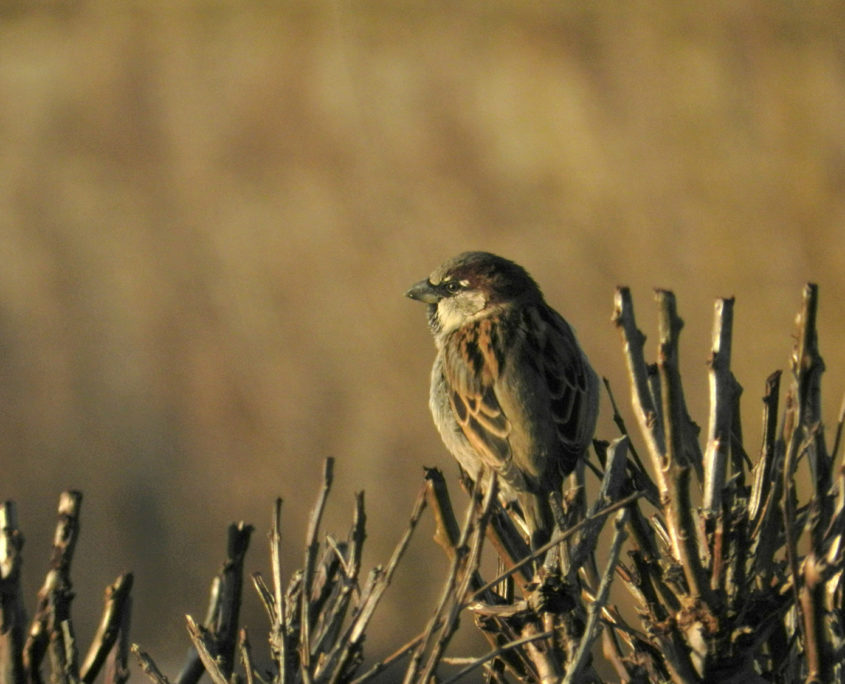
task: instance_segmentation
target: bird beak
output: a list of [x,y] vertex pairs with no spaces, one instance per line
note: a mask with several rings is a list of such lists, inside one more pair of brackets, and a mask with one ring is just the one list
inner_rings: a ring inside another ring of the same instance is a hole
[[442,297],[435,287],[427,280],[423,280],[413,285],[405,294],[408,298],[428,304],[436,304]]

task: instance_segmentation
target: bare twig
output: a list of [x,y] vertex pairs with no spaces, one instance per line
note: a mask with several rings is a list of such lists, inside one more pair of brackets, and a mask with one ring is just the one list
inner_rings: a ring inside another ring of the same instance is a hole
[[[471,504],[467,509],[465,518],[458,541],[455,547],[458,552],[451,559],[449,573],[444,583],[438,604],[419,643],[414,652],[405,674],[404,683],[409,684],[419,680],[419,673],[424,666],[423,660],[435,637],[435,633],[442,628],[445,623],[447,610],[453,597],[467,542],[473,527],[473,523],[476,513],[474,508]],[[480,477],[476,479],[476,483],[480,482]]]
[[584,519],[589,522],[584,527],[580,534],[578,542],[572,550],[570,562],[576,568],[581,567],[595,548],[598,535],[604,523],[604,518],[595,517],[603,508],[617,499],[622,488],[626,467],[629,441],[627,437],[619,437],[609,447],[607,451],[607,464],[605,473],[599,493]]
[[[455,587],[453,579],[459,571],[462,575],[454,592],[450,591],[451,606],[447,612],[438,610],[435,614],[439,620],[442,616],[443,623],[439,630],[439,634],[425,666],[420,672],[419,680],[426,683],[433,675],[445,649],[457,628],[459,614],[464,606],[464,601],[473,583],[480,559],[480,553],[492,505],[496,498],[498,490],[496,478],[494,475],[488,483],[481,509],[475,517],[469,517],[459,540],[458,552],[453,562],[455,573],[450,573],[450,579],[446,586]],[[469,548],[465,558],[461,558],[461,551],[468,542]],[[420,647],[423,648],[427,638]],[[468,538],[471,529],[471,539]]]
[[804,629],[806,655],[808,672],[806,682],[820,683],[833,681],[833,659],[826,635],[824,599],[825,585],[823,574],[824,559],[817,558],[812,551],[805,560],[803,571],[804,582],[800,592],[801,610],[805,622]]
[[142,670],[155,684],[170,684],[169,680],[160,670],[150,655],[137,644],[133,644],[131,650],[138,660]]
[[773,475],[777,434],[778,405],[781,371],[776,371],[767,378],[765,391],[763,399],[764,408],[763,413],[763,433],[760,457],[753,471],[754,480],[752,486],[751,499],[749,503],[749,516],[755,528],[759,525],[767,504],[770,490],[773,484],[780,480]]
[[290,684],[293,680],[294,665],[290,662],[293,656],[286,631],[288,622],[287,605],[283,583],[281,536],[281,518],[283,499],[276,498],[274,505],[271,529],[269,535],[270,559],[273,582],[273,591],[271,592],[257,572],[251,577],[268,614],[270,625],[269,643],[273,659],[278,669],[277,679],[279,684]]
[[620,412],[609,382],[605,377],[603,379],[613,413],[613,420],[622,435],[628,437],[628,450],[633,462],[631,466],[635,488],[643,491],[647,499],[655,506],[659,506],[659,493],[656,486],[648,475],[645,466],[631,441],[631,436]]
[[367,627],[384,593],[391,582],[394,574],[415,530],[426,504],[426,489],[423,485],[418,495],[406,530],[396,547],[385,569],[379,568],[372,572],[348,626],[339,637],[336,645],[326,656],[323,671],[330,674],[326,680],[332,683],[343,681],[347,676],[346,670],[351,661],[360,651]]
[[[830,455],[832,462],[838,456],[841,445],[842,447],[843,429],[845,426],[845,394],[843,394],[842,402],[840,406],[834,440]],[[841,465],[845,468],[845,463]]]
[[55,675],[61,678],[67,670],[66,651],[61,624],[70,618],[70,606],[73,595],[69,572],[79,531],[79,514],[82,498],[81,492],[69,490],[60,495],[58,510],[59,518],[56,529],[48,572],[38,595],[37,607],[24,649],[23,660],[28,676],[33,684],[41,684],[40,666],[49,645]]
[[129,631],[131,622],[132,602],[131,594],[127,596],[119,613],[120,620],[117,626],[117,638],[108,655],[106,662],[104,680],[104,684],[125,684],[129,677],[128,659],[130,650]]
[[600,519],[632,503],[642,496],[642,492],[635,492],[603,508],[592,516],[584,519],[562,532],[557,533],[550,541],[537,549],[530,555],[520,561],[515,565],[503,572],[494,579],[488,582],[473,593],[469,598],[471,601],[497,585],[509,576],[545,553],[550,549],[573,535],[589,524],[595,519]]
[[200,625],[189,615],[186,618],[187,627],[192,642],[203,664],[206,671],[214,684],[229,684],[217,658],[214,657],[213,651],[216,647],[216,641],[207,628]]
[[[825,365],[819,353],[816,325],[818,302],[818,286],[813,283],[807,283],[804,288],[801,314],[799,316],[799,333],[792,360],[798,403],[798,414],[801,426],[806,433],[813,432],[812,447],[808,452],[815,497],[820,500],[829,489],[831,482],[830,458],[825,447],[824,432],[814,427],[822,422],[821,407],[821,375],[825,369]],[[827,518],[822,518],[822,527],[828,523]]]
[[238,648],[245,673],[246,684],[255,684],[255,670],[252,657],[252,652],[247,630],[245,627],[240,629],[239,633]]
[[563,684],[573,684],[578,681],[590,655],[590,651],[603,609],[607,602],[610,588],[618,561],[623,542],[627,536],[625,532],[625,527],[627,523],[628,513],[626,509],[622,509],[617,513],[614,523],[615,528],[608,561],[598,590],[594,600],[589,606],[587,623],[582,637],[574,654],[567,666],[567,672],[563,680]]
[[539,640],[548,638],[554,635],[554,630],[549,630],[524,637],[511,641],[478,658],[474,659],[464,668],[447,679],[443,680],[442,684],[453,684],[480,667],[494,659],[505,654],[510,650],[517,649],[528,644]]
[[[55,641],[55,645],[50,649],[53,671],[51,680],[65,684],[80,684],[79,674],[78,650],[76,640],[71,621],[67,619],[61,622],[59,631],[61,635],[53,634],[51,638]],[[61,661],[57,656],[59,646],[63,649]]]
[[372,679],[392,665],[396,664],[404,657],[411,653],[417,647],[424,637],[426,632],[423,631],[404,644],[384,659],[376,663],[365,673],[351,681],[350,684],[361,684]]
[[311,680],[311,631],[314,625],[311,614],[311,593],[314,574],[314,566],[319,546],[317,537],[328,494],[332,485],[334,458],[327,458],[324,463],[323,478],[323,484],[310,518],[306,535],[306,550],[303,568],[303,589],[301,595],[301,625],[299,649],[301,666],[301,673],[306,684]]
[[341,570],[326,588],[328,592],[327,597],[332,599],[326,604],[315,598],[315,606],[319,611],[319,616],[313,650],[315,656],[328,652],[333,646],[342,628],[353,593],[357,591],[365,536],[366,517],[363,492],[356,493],[352,527],[347,541],[342,549],[335,543],[330,543],[330,551]]
[[124,573],[105,589],[105,606],[101,620],[89,650],[83,662],[81,669],[81,680],[87,684],[93,682],[117,640],[121,628],[125,626],[124,613],[128,609],[130,592],[133,582],[133,575],[129,573]]
[[[240,522],[231,524],[228,529],[227,542],[227,556],[222,568],[212,582],[207,613],[203,625],[210,640],[208,646],[226,679],[230,676],[234,666],[234,653],[236,645],[237,625],[241,605],[243,578],[243,565],[253,527]],[[204,671],[204,662],[198,652],[193,648],[188,651],[187,659],[177,680],[177,684],[196,684]]]

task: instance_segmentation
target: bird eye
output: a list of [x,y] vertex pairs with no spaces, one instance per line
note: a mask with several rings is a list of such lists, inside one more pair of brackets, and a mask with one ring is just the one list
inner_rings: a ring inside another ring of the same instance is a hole
[[445,288],[449,293],[453,294],[459,291],[461,287],[460,283],[456,281],[450,281],[445,284]]

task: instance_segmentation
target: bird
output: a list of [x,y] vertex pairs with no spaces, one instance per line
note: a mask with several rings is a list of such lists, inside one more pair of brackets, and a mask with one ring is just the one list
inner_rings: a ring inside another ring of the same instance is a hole
[[532,548],[536,550],[550,538],[554,522],[548,495],[561,490],[564,477],[573,471],[591,443],[598,414],[599,380],[566,320],[545,302],[541,289],[524,268],[507,259],[484,251],[469,251],[450,258],[405,293],[407,297],[427,305],[428,323],[437,351],[431,374],[429,406],[434,422],[448,451],[473,481],[496,473],[502,498],[509,504],[518,503]]

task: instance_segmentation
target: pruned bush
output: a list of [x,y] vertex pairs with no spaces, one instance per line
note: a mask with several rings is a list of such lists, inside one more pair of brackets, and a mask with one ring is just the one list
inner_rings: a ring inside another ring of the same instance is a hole
[[[332,459],[326,461],[321,489],[309,520],[303,566],[285,578],[281,560],[282,500],[275,502],[270,538],[272,578],[251,577],[268,615],[271,670],[263,673],[255,666],[247,630],[238,628],[245,556],[252,528],[241,524],[230,526],[227,559],[212,585],[210,604],[203,624],[187,617],[192,650],[177,682],[194,684],[206,671],[215,683],[404,681],[408,683],[470,679],[497,682],[598,682],[600,671],[614,670],[623,682],[845,682],[843,643],[842,535],[845,524],[845,470],[833,466],[842,441],[842,412],[829,449],[821,411],[822,364],[816,331],[817,287],[805,286],[788,388],[781,403],[781,373],[772,373],[764,387],[762,444],[754,450],[744,442],[739,408],[742,389],[730,371],[733,299],[717,300],[709,365],[710,407],[703,449],[698,427],[688,414],[678,363],[680,321],[672,292],[657,291],[659,323],[656,363],[648,364],[628,289],[617,290],[613,320],[621,333],[638,435],[631,435],[611,393],[615,422],[621,434],[611,442],[595,441],[594,456],[575,470],[562,493],[551,498],[558,528],[547,545],[531,553],[519,510],[499,503],[495,478],[485,492],[474,490],[468,478],[461,482],[471,498],[462,519],[455,514],[445,480],[438,470],[428,469],[405,530],[388,562],[362,575],[362,551],[366,535],[363,493],[357,496],[350,530],[344,539],[321,533],[321,521],[332,483]],[[92,681],[107,662],[106,681],[125,681],[131,575],[123,575],[107,592],[101,627],[82,665],[78,661],[70,616],[70,566],[76,534],[79,494],[63,494],[53,555],[32,623],[26,624],[20,588],[21,537],[11,502],[0,509],[0,618],[0,684],[40,682],[42,661],[48,653],[54,682]],[[449,557],[449,570],[431,615],[416,637],[379,662],[365,663],[363,640],[425,508],[431,509],[436,523],[435,539]],[[490,644],[489,652],[479,657],[449,658],[445,653],[462,617],[469,615]],[[158,684],[170,681],[138,645],[132,647],[145,673]],[[498,576],[485,578],[480,568],[485,542],[500,560]]]

